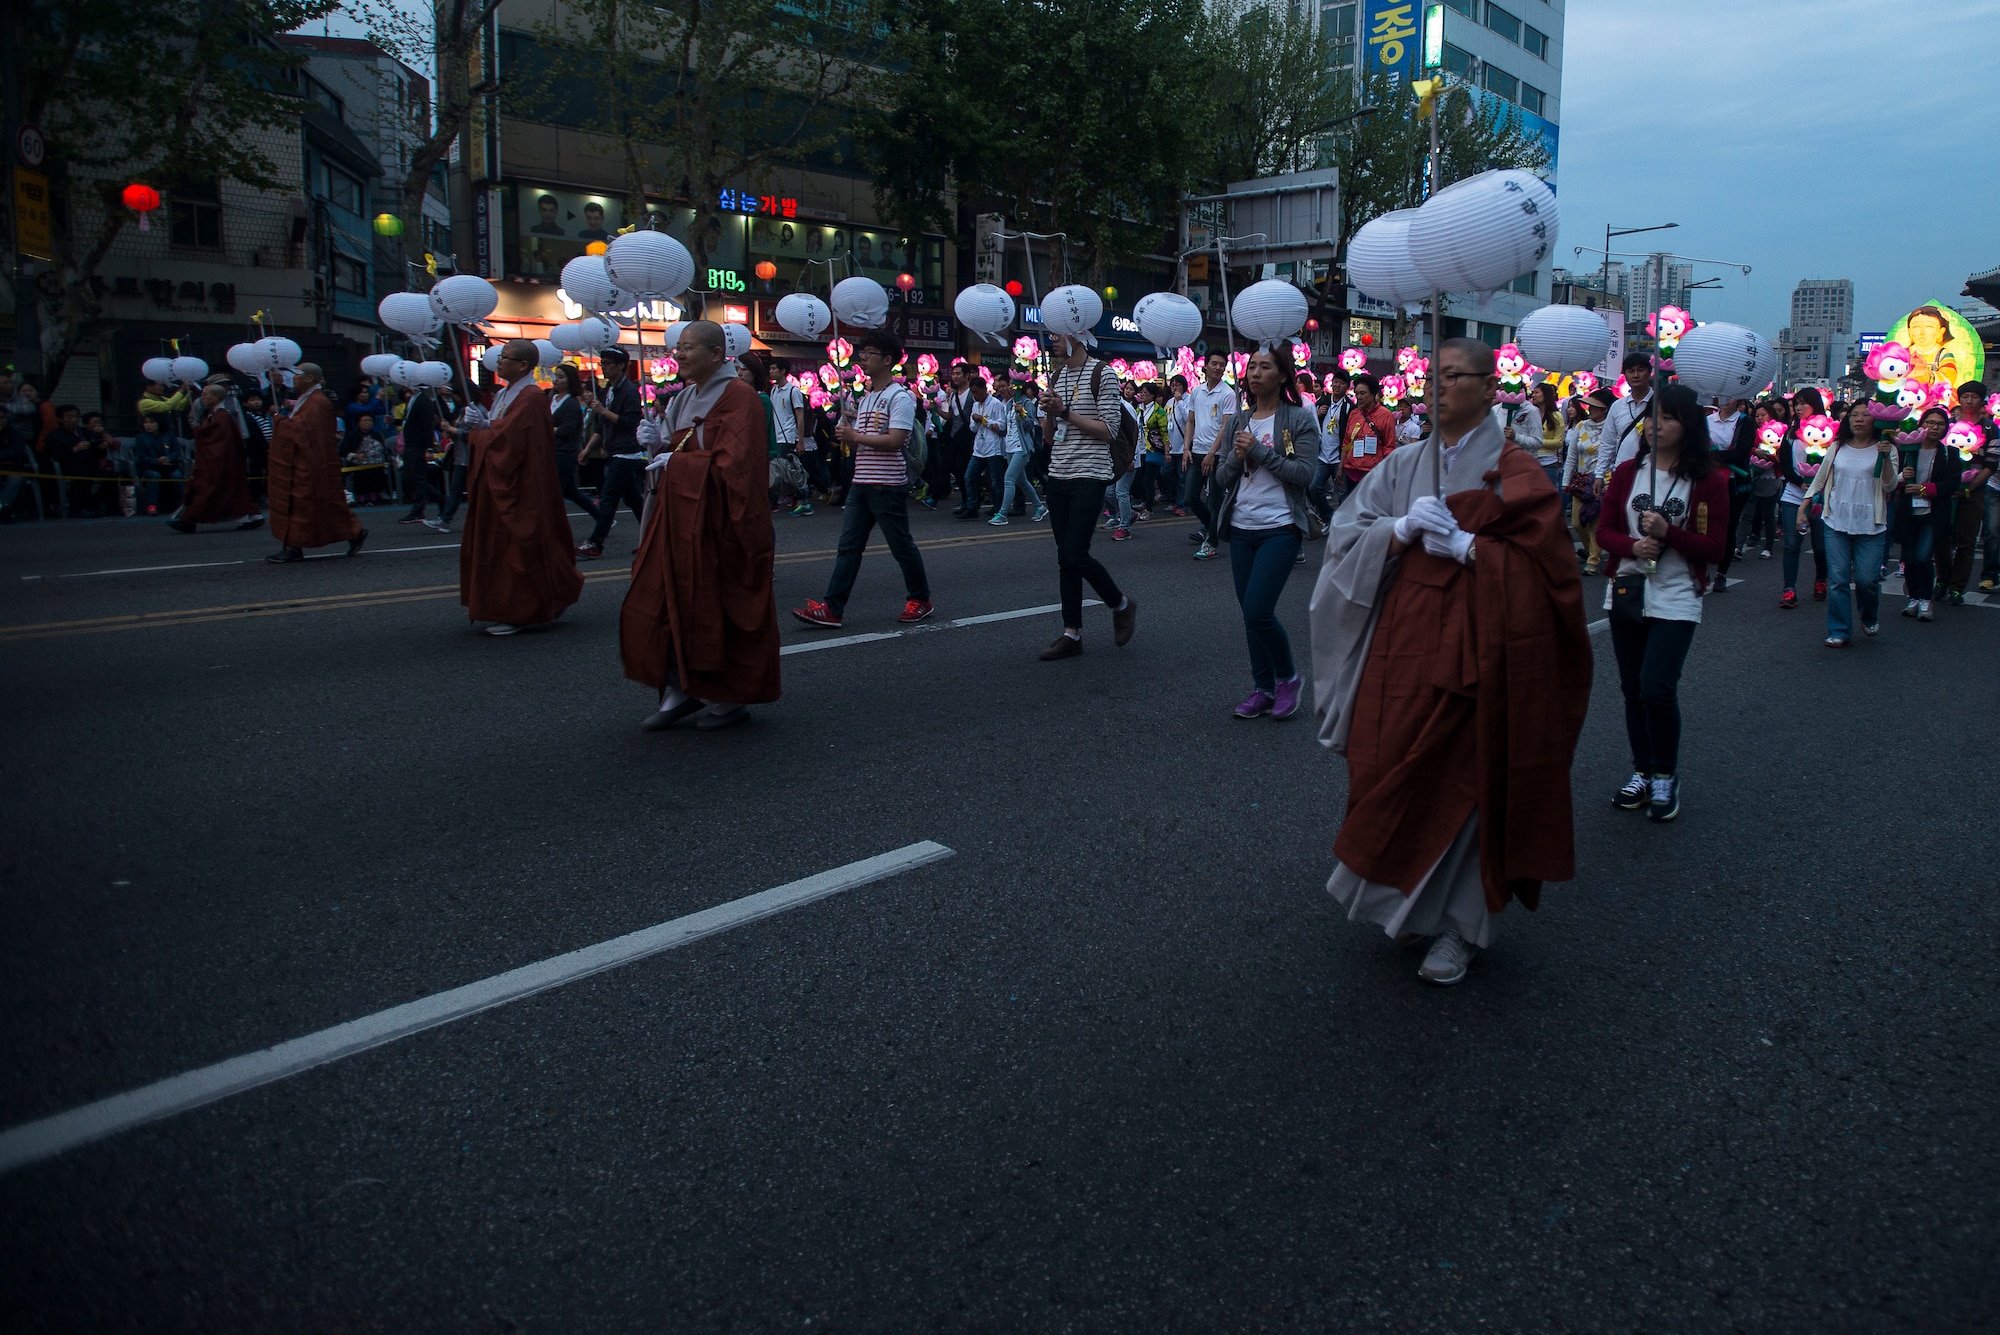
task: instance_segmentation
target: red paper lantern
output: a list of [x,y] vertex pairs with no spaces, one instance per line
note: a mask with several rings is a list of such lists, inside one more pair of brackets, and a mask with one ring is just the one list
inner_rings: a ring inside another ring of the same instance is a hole
[[907,293],[915,287],[916,281],[912,275],[906,272],[898,275],[895,282],[898,289]]
[[121,193],[121,200],[124,206],[140,215],[139,230],[144,231],[150,230],[149,214],[160,206],[161,198],[157,190],[144,184],[135,182],[127,185]]
[[1309,318],[1306,322],[1305,327],[1308,332],[1317,332],[1320,327],[1320,325],[1316,318]]
[[766,260],[758,263],[755,267],[754,272],[759,279],[768,282],[775,278],[777,271],[777,266],[772,261]]
[[1365,346],[1372,346],[1374,339],[1374,335],[1363,333],[1360,338],[1361,344]]
[[1004,289],[1010,297],[1019,297],[1024,290],[1021,282],[1017,280],[1008,280],[1004,285]]

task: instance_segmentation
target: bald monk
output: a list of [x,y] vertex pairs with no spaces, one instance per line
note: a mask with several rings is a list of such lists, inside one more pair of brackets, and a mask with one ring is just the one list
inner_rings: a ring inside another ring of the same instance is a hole
[[232,379],[220,373],[204,383],[199,402],[192,473],[184,492],[183,505],[167,525],[180,533],[194,533],[198,524],[240,519],[239,529],[254,528],[263,522],[248,491],[245,458],[245,433]]
[[779,646],[773,585],[774,541],[768,501],[767,418],[762,402],[727,357],[723,329],[712,321],[696,321],[684,327],[676,354],[687,387],[670,399],[662,426],[663,450],[648,467],[655,478],[619,623],[624,675],[661,691],[659,708],[642,723],[643,730],[661,730],[699,712],[698,729],[711,730],[747,721],[749,704],[775,701],[780,695]]
[[274,423],[268,458],[268,516],[272,534],[281,544],[280,550],[265,559],[275,564],[304,561],[304,549],[345,541],[349,557],[356,555],[369,534],[346,502],[344,481],[340,469],[336,411],[324,387],[321,367],[303,362],[294,370],[294,397],[287,413]]
[[448,436],[464,435],[471,449],[466,487],[467,515],[460,552],[461,598],[473,623],[487,622],[488,635],[510,635],[522,627],[550,623],[579,599],[583,581],[576,567],[573,540],[557,470],[552,419],[545,393],[531,378],[539,358],[533,342],[516,338],[502,347],[497,374],[508,383],[486,411],[486,428],[443,427]]
[[1443,342],[1432,374],[1434,427],[1428,439],[1387,454],[1335,513],[1310,608],[1320,741],[1348,759],[1350,791],[1328,890],[1354,920],[1380,925],[1393,939],[1429,938],[1420,978],[1447,986],[1464,979],[1473,951],[1495,940],[1498,916],[1511,899],[1536,908],[1542,882],[1568,880],[1574,873],[1570,768],[1587,705],[1593,667],[1577,565],[1562,518],[1560,497],[1530,452],[1506,441],[1489,414],[1498,385],[1494,353],[1481,342],[1457,337]]

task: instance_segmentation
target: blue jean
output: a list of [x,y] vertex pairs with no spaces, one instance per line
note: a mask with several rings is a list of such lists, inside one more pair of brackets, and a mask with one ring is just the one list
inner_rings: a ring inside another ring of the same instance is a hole
[[990,492],[989,502],[999,507],[1003,497],[1006,460],[1004,455],[974,456],[967,468],[963,504],[965,509],[976,512],[982,503],[982,495]]
[[1341,476],[1341,465],[1337,459],[1333,461],[1320,460],[1315,466],[1315,470],[1307,489],[1308,500],[1323,521],[1329,519],[1335,507],[1334,484]]
[[1905,571],[1904,578],[1906,597],[1916,600],[1931,600],[1935,592],[1936,572],[1935,556],[1937,533],[1934,515],[1927,513],[1921,514],[1911,513],[1904,517],[1897,533],[1897,544]]
[[[1801,561],[1801,551],[1807,536],[1797,530],[1798,504],[1786,502],[1780,505],[1780,525],[1783,538],[1783,583],[1786,590],[1795,589]],[[1823,578],[1827,568],[1824,541],[1824,524],[1820,519],[1814,518],[1811,523],[1811,535],[1816,575]]]
[[1158,505],[1169,509],[1181,507],[1181,473],[1178,453],[1171,452],[1165,455],[1159,471]]
[[[1828,527],[1825,531],[1829,588],[1827,623],[1829,638],[1852,639],[1854,613],[1858,610],[1862,625],[1875,625],[1879,620],[1879,602],[1882,566],[1887,550],[1887,532],[1870,535],[1848,534]],[[1849,591],[1850,580],[1856,588],[1852,596]]]
[[1206,541],[1213,541],[1213,516],[1208,500],[1209,476],[1204,474],[1203,465],[1206,455],[1192,454],[1183,469],[1182,507],[1191,511],[1201,524],[1201,530]]
[[1027,472],[1031,451],[1022,448],[1006,456],[1006,465],[1000,513],[1005,514],[1011,513],[1017,496],[1024,494],[1031,514],[1041,509],[1041,501],[1027,477]]
[[879,524],[890,551],[902,571],[908,599],[929,602],[930,596],[925,568],[920,553],[910,533],[907,512],[908,494],[905,488],[856,483],[849,487],[835,561],[825,601],[833,616],[841,616],[854,585],[870,533]]
[[1297,674],[1288,635],[1276,615],[1276,606],[1295,565],[1302,541],[1295,528],[1233,530],[1229,539],[1232,575],[1243,615],[1254,687],[1269,692],[1278,680],[1288,680]]
[[1133,521],[1133,504],[1131,494],[1136,471],[1129,469],[1114,482],[1113,493],[1114,499],[1113,510],[1117,517],[1117,527],[1129,529]]
[[162,487],[174,484],[180,480],[180,469],[171,465],[152,465],[138,469],[139,487],[139,504],[141,508],[158,505]]

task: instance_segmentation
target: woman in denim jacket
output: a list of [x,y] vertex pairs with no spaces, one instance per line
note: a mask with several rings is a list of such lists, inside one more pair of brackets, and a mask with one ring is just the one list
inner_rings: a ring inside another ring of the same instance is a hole
[[1253,691],[1233,710],[1236,718],[1249,719],[1268,714],[1275,719],[1290,718],[1299,708],[1302,684],[1286,631],[1277,618],[1276,606],[1294,566],[1300,560],[1309,514],[1308,488],[1321,450],[1321,431],[1313,412],[1302,404],[1289,346],[1283,343],[1250,355],[1245,378],[1254,406],[1231,417],[1220,434],[1215,481],[1223,496],[1216,512],[1216,538],[1230,544],[1232,574],[1244,619],[1253,680]]

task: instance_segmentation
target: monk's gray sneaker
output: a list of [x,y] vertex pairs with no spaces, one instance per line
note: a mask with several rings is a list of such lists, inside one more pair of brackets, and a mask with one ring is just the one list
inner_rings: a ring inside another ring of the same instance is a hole
[[1462,981],[1466,975],[1473,950],[1454,928],[1447,927],[1433,942],[1419,970],[1419,975],[1423,980],[1440,985],[1451,985]]

